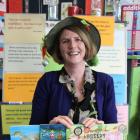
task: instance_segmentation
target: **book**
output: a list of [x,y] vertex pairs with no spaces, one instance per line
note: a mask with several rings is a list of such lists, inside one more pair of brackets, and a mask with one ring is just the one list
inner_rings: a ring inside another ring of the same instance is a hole
[[65,125],[59,124],[49,124],[31,125],[21,125],[11,126],[10,129],[10,136],[11,140],[24,140],[22,139],[31,140],[127,140],[127,125],[126,125],[122,123],[115,123],[113,124],[99,124],[95,125],[91,128],[84,127],[84,125],[80,124],[76,124],[74,125],[69,129],[64,126]]
[[4,42],[3,38],[4,32],[4,19],[5,21],[4,16],[0,16],[0,42]]
[[38,125],[19,125],[15,126],[11,126],[10,129],[10,137],[11,139],[9,140],[39,140],[39,138],[40,126]]
[[89,129],[90,128],[85,127],[82,125],[74,125],[71,129],[67,129],[66,135],[67,139],[68,140],[127,140],[127,125],[121,124],[117,123],[119,124],[102,124],[94,125],[93,127]]
[[40,140],[66,140],[66,127],[64,125],[60,124],[40,124]]

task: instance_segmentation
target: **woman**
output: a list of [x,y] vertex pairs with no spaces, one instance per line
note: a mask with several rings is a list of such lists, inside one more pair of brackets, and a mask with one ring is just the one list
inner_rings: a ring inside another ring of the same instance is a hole
[[67,17],[67,18],[58,23],[54,27],[47,35],[45,39],[45,43],[44,47],[47,47],[47,52],[53,57],[56,62],[60,64],[64,64],[63,68],[59,71],[48,72],[43,75],[38,82],[33,99],[32,106],[32,113],[31,117],[30,124],[39,124],[46,123],[55,124],[60,123],[64,125],[69,128],[75,123],[79,123],[83,124],[87,127],[92,127],[96,123],[117,123],[117,113],[115,103],[115,98],[113,80],[110,76],[104,73],[94,71],[88,66],[94,64],[94,62],[96,55],[99,50],[101,41],[99,32],[94,25],[90,23],[85,20],[75,17]]

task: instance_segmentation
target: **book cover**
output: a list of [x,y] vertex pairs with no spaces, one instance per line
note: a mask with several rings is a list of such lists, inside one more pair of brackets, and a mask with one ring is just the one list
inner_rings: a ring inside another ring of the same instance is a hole
[[10,136],[11,140],[39,140],[39,131],[40,133],[39,129],[40,131],[40,126],[38,125],[19,125],[15,126],[11,126],[10,129]]
[[89,129],[90,128],[85,127],[82,125],[74,125],[71,129],[67,129],[66,136],[67,134],[67,140],[127,140],[127,126],[123,124],[97,124],[99,125],[94,125],[93,127]]
[[60,124],[41,124],[40,127],[40,140],[66,140],[66,127],[64,125]]

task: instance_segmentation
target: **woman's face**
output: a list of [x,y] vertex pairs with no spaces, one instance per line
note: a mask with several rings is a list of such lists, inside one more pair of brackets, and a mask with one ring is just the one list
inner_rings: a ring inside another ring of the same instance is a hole
[[82,63],[84,62],[85,52],[85,46],[84,42],[83,42],[78,34],[74,32],[67,29],[64,29],[64,30],[61,35],[60,38],[59,42],[60,52],[64,62],[64,64],[77,64]]

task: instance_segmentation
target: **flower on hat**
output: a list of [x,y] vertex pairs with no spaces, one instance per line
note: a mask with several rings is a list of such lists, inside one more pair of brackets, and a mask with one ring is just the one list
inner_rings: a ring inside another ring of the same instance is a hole
[[41,50],[43,59],[46,57],[44,56],[48,56],[47,48],[46,41],[46,37],[45,35],[42,39]]
[[82,22],[81,23],[84,25],[85,25],[86,30],[89,31],[90,29],[90,24],[88,24],[84,19],[80,21]]
[[42,56],[44,60],[46,53],[46,50],[47,52],[46,47],[42,47]]

